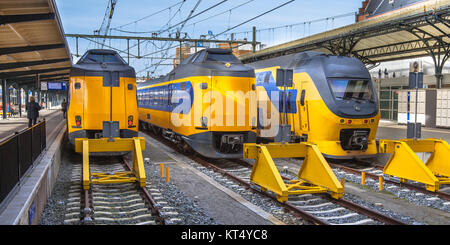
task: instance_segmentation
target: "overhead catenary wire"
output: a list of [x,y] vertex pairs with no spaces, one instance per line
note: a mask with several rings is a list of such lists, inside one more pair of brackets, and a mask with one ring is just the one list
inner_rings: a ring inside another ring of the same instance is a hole
[[[331,20],[330,19],[334,21],[336,19],[345,17],[354,16],[355,14],[355,12],[349,12],[351,13],[347,13],[339,15],[323,18],[307,21],[300,22],[292,24],[274,27],[264,28],[265,29],[260,29],[257,31],[266,31],[274,29],[279,29],[288,27],[292,27],[291,28],[295,26],[302,25],[306,26],[307,24],[311,25],[309,24],[325,21]],[[239,34],[248,33],[252,31],[243,31],[241,32],[236,32],[233,34]]]
[[123,30],[119,30],[122,28],[129,25],[134,24],[148,18],[163,12],[185,2],[187,0],[182,0],[170,6],[158,11],[146,16],[134,21],[128,23],[123,25],[112,28],[110,29],[114,30],[121,31]]
[[189,26],[197,24],[205,21],[210,19],[221,15],[232,11],[233,10],[234,10],[247,4],[254,1],[255,0],[250,0],[248,1],[243,3],[239,5],[222,12],[209,17],[196,22],[192,23],[186,26]]
[[[177,33],[181,33],[180,32],[184,26],[185,23],[190,19],[192,15],[195,11],[199,5],[202,0],[198,0],[195,6],[194,7],[190,12],[187,18],[182,22],[179,22],[183,24],[181,26],[177,31]],[[172,43],[173,45],[173,41],[172,40],[169,44],[169,47],[163,55],[162,57],[166,57],[169,49],[173,48]],[[162,63],[160,61],[159,63],[155,65],[155,71],[158,67],[158,64]],[[202,13],[204,12],[203,10]]]
[[276,10],[286,5],[295,1],[296,0],[291,0],[289,1],[284,3],[272,9],[254,17],[239,24],[227,29],[224,31],[211,37],[210,39],[212,39],[229,31],[234,29],[238,27],[254,20],[260,17]]
[[173,25],[162,31],[156,31],[158,32],[152,31],[148,31],[136,32],[140,34],[145,33],[156,33],[160,34],[168,31],[180,25],[182,25],[181,29],[183,28],[186,22],[208,11],[228,1],[229,0],[222,0],[222,1],[211,6],[207,8],[192,16],[191,16],[193,12],[196,8],[200,2],[199,0],[193,10],[191,10],[190,15],[184,20]]

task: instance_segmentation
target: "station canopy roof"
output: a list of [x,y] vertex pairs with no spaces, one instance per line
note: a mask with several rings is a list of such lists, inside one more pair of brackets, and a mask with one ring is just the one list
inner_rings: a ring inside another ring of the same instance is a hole
[[72,61],[68,45],[66,40],[56,5],[55,0],[0,0],[0,79],[6,79],[9,83],[26,84],[35,85],[38,74],[41,81],[52,80],[67,80],[72,65]]
[[357,57],[367,64],[376,64],[380,62],[427,56],[433,53],[448,54],[450,41],[450,0],[429,0],[384,14],[367,19],[357,23],[289,42],[264,49],[257,52],[243,55],[239,57],[244,63],[250,63],[256,61],[294,53],[313,50],[338,55],[345,55]]

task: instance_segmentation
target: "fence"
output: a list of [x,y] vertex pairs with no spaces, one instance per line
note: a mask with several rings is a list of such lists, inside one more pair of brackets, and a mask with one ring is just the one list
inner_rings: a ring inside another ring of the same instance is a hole
[[0,203],[6,198],[12,189],[13,189],[40,154],[46,147],[46,121],[44,120],[30,128],[25,129],[21,132],[17,132],[12,136],[4,141],[0,142]]

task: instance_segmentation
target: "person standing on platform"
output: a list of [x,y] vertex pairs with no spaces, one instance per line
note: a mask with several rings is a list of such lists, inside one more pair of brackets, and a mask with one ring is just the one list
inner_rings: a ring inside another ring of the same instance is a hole
[[62,109],[63,113],[63,118],[66,119],[67,107],[67,102],[65,100],[64,98],[61,104]]
[[35,102],[35,98],[34,97],[30,97],[30,101],[26,106],[27,113],[27,117],[29,120],[29,125],[27,126],[32,127],[37,121],[38,116],[39,118],[39,111],[41,108],[38,103]]

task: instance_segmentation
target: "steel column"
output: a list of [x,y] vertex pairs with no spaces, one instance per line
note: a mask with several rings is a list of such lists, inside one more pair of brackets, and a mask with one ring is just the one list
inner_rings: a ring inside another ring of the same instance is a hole
[[2,92],[2,105],[3,119],[6,119],[7,113],[5,109],[6,107],[6,88],[7,90],[6,85],[6,80],[4,79],[1,80]]

